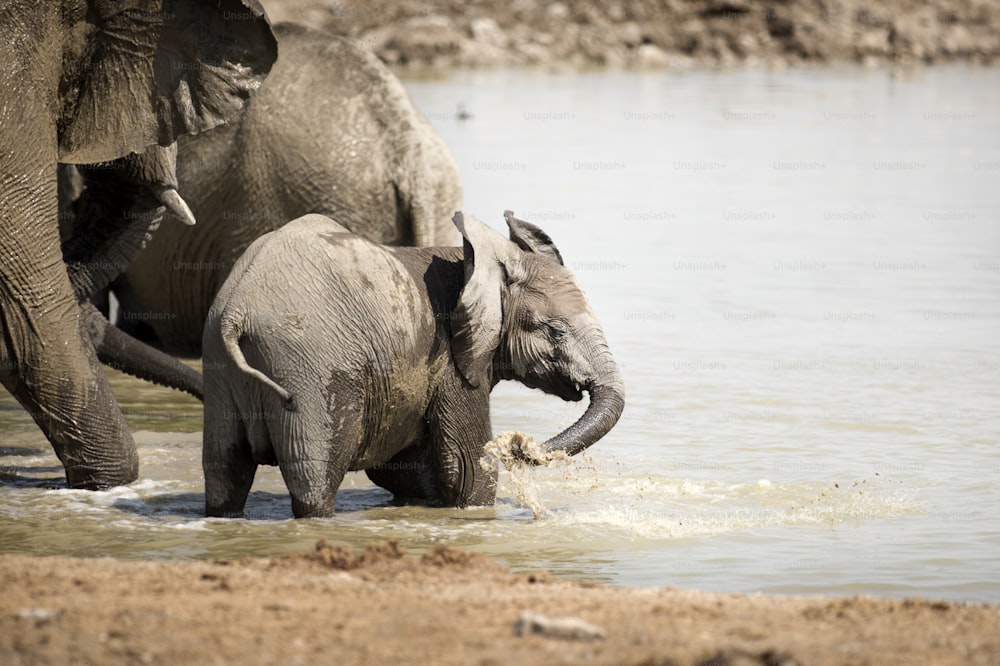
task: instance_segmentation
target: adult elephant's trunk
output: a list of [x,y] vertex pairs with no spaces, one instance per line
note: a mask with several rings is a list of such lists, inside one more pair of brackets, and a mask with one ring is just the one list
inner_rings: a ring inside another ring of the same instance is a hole
[[176,146],[162,147],[154,145],[145,150],[107,163],[77,167],[86,187],[76,204],[73,234],[63,244],[64,261],[78,300],[83,301],[105,288],[125,270],[147,244],[163,219],[165,209],[170,209],[187,224],[194,224],[194,216],[177,191],[176,168]]
[[590,400],[587,410],[575,423],[546,442],[543,447],[547,453],[561,451],[573,456],[580,453],[607,434],[619,419],[624,407],[624,381],[602,337],[597,349],[594,367],[598,369],[597,377],[588,388]]
[[[202,400],[203,380],[199,373],[175,359],[135,339],[112,325],[88,300],[96,293],[103,292],[144,248],[164,217],[164,208],[168,208],[189,225],[194,223],[193,214],[176,190],[176,146],[162,147],[154,145],[144,151],[98,165],[81,166],[76,169],[86,186],[77,202],[71,232],[62,245],[63,256],[74,293],[80,304],[82,321],[101,362],[136,377],[185,392]],[[172,313],[155,313],[164,317]],[[72,184],[72,179],[67,178],[65,184]],[[67,206],[62,212],[70,213]]]
[[133,376],[156,384],[188,393],[199,400],[203,400],[203,378],[201,374],[174,358],[137,340],[114,326],[88,301],[80,305],[85,327],[96,350],[99,360],[104,364]]

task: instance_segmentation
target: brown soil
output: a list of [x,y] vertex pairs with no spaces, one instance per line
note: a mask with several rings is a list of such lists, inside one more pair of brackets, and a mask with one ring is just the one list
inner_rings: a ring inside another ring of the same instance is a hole
[[992,63],[1000,62],[1000,4],[994,0],[885,0],[877,3],[854,0],[602,0],[515,0],[507,2],[467,2],[463,0],[401,0],[393,2],[358,0],[262,0],[273,21],[292,20],[363,39],[385,62],[398,68],[427,68],[537,66],[552,68],[611,67],[685,69],[692,66],[773,65],[839,62],[909,64],[961,61]]
[[[137,562],[108,559],[37,558],[0,555],[0,664],[168,664],[201,663],[268,664],[788,664],[996,664],[1000,650],[1000,607],[913,600],[805,598],[731,595],[667,589],[632,589],[551,579],[544,574],[514,574],[483,556],[441,547],[419,558],[406,556],[392,543],[378,544],[359,554],[320,543],[315,552],[277,558],[230,561]],[[524,613],[540,615],[533,624],[517,623]]]

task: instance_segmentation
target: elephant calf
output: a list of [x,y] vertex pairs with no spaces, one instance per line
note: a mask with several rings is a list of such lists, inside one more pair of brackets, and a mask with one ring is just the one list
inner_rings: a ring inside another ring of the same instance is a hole
[[464,239],[463,247],[410,248],[382,246],[354,234],[332,219],[311,213],[255,241],[235,265],[211,307],[204,331],[205,419],[203,459],[207,515],[240,517],[258,464],[278,465],[288,488],[295,517],[333,515],[337,488],[348,470],[365,470],[374,482],[398,495],[447,506],[488,505],[495,501],[496,475],[479,467],[484,445],[491,439],[489,394],[499,380],[510,379],[575,402],[589,391],[590,405],[577,422],[544,444],[545,450],[577,454],[606,434],[616,424],[624,405],[623,382],[599,325],[582,292],[547,233],[506,213],[510,241],[480,222],[455,214],[454,222]]

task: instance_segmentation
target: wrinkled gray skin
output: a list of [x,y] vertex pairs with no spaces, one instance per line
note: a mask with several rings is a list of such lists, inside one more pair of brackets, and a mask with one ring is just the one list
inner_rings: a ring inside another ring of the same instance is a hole
[[[182,207],[164,166],[170,158],[146,152],[148,146],[170,146],[178,135],[210,129],[236,116],[251,91],[258,87],[277,54],[267,21],[255,0],[133,2],[124,8],[118,2],[71,0],[44,2],[8,0],[0,5],[0,258],[0,380],[41,427],[63,465],[71,488],[103,488],[130,482],[138,476],[136,448],[97,357],[88,332],[88,317],[79,304],[130,262],[161,218],[165,206]],[[57,194],[57,163],[78,164],[86,182],[104,181],[108,191],[119,189],[125,194],[118,208],[130,214],[104,219],[84,212],[71,237],[60,243]]]
[[[60,203],[60,231],[63,238],[63,255],[74,291],[81,304],[82,323],[102,363],[131,375],[186,392],[201,399],[203,386],[201,375],[175,358],[138,341],[109,323],[107,319],[87,298],[89,294],[102,294],[108,284],[148,242],[164,217],[164,209],[177,210],[177,216],[188,224],[194,223],[192,215],[176,190],[176,146],[165,148],[153,145],[138,153],[95,167],[60,165],[60,201],[66,192],[72,194],[72,204]],[[100,261],[81,261],[80,257],[90,256],[96,253],[103,257]]]
[[479,222],[454,215],[464,247],[398,248],[376,245],[323,216],[307,215],[256,241],[238,261],[210,311],[204,332],[205,418],[203,458],[207,515],[240,517],[258,464],[278,465],[289,490],[295,517],[333,515],[337,489],[346,471],[363,469],[375,483],[400,496],[448,506],[490,505],[495,501],[496,475],[479,467],[484,445],[491,437],[488,396],[498,380],[514,380],[574,402],[590,392],[590,406],[576,423],[543,445],[548,450],[577,454],[607,433],[619,418],[625,401],[622,379],[595,318],[575,280],[547,235],[536,227],[506,214],[511,241]]
[[280,56],[269,76],[236,123],[193,137],[178,140],[178,185],[199,223],[191,229],[167,221],[145,249],[141,262],[133,263],[113,288],[121,306],[120,327],[172,354],[200,356],[202,328],[212,302],[233,264],[256,238],[306,213],[322,213],[336,218],[353,232],[384,244],[425,246],[458,244],[461,240],[449,218],[463,203],[458,171],[444,143],[413,104],[400,82],[372,53],[348,39],[291,25],[276,26]]

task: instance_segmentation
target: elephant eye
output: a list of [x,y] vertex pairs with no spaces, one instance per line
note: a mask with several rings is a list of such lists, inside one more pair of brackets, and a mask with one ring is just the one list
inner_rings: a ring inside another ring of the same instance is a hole
[[554,338],[560,338],[566,335],[568,328],[566,322],[560,319],[553,319],[542,322],[542,326],[548,335]]

